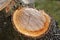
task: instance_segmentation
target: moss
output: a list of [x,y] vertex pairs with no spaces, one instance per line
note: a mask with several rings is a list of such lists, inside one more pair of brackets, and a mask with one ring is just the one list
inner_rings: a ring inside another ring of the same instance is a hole
[[37,0],[35,3],[35,7],[38,9],[46,10],[44,11],[54,17],[54,18],[58,23],[60,28],[60,17],[59,19],[60,15],[60,1],[56,1],[52,0],[54,1],[49,0],[45,0],[41,1],[42,0]]

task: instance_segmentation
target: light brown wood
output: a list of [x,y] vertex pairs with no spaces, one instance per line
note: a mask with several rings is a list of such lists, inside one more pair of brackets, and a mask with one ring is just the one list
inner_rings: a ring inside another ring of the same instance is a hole
[[[22,27],[29,31],[35,31],[39,30],[43,28],[45,21],[46,23],[46,18],[38,11],[35,9],[29,8],[25,8],[27,9],[23,9],[22,15],[17,14],[18,16],[17,15],[18,21],[20,21],[19,25],[20,24],[22,25],[20,26],[24,26]],[[19,16],[20,16],[20,17],[19,18]]]
[[31,8],[23,8],[19,10],[15,10],[17,11],[13,14],[13,22],[15,26],[14,26],[17,30],[19,32],[27,36],[33,37],[37,37],[42,35],[43,34],[47,31],[48,31],[49,26],[50,22],[50,17],[44,12],[39,12],[38,10]]
[[11,1],[12,0],[0,0],[0,11],[8,5]]

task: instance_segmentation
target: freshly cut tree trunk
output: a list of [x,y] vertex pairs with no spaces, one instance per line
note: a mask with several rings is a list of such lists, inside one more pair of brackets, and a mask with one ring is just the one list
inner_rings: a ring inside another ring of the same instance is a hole
[[14,27],[16,28],[18,32],[23,34],[27,36],[34,37],[40,37],[38,36],[42,37],[40,36],[44,34],[48,31],[51,19],[49,16],[50,15],[48,15],[44,12],[39,11],[41,12],[38,11],[38,10],[31,8],[23,8],[19,10],[16,10],[13,15],[13,19],[11,20],[13,20],[13,24],[16,25]]
[[11,1],[12,0],[0,0],[0,11],[8,5]]
[[16,0],[0,0],[0,11],[4,11],[6,17],[11,16],[9,15],[13,15],[11,14],[21,5],[17,5],[19,4],[14,1]]

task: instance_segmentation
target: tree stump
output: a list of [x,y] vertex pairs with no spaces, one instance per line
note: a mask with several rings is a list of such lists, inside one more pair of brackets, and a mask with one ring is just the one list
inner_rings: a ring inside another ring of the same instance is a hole
[[0,0],[0,11],[3,12],[4,12],[5,17],[7,17],[11,15],[12,15],[13,11],[14,12],[16,8],[15,6],[16,4],[14,0]]
[[17,31],[22,34],[29,37],[39,37],[40,36],[41,38],[41,35],[45,34],[48,30],[50,24],[51,18],[48,16],[50,15],[48,15],[44,12],[42,12],[32,8],[23,8],[19,10],[16,10],[13,15],[13,19],[12,19],[14,26],[15,24],[14,29],[15,27]]
[[11,1],[12,0],[0,0],[0,11],[8,5]]

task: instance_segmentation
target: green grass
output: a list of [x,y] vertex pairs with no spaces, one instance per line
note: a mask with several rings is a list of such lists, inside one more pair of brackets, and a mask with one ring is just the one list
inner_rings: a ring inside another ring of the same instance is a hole
[[39,9],[43,10],[47,13],[54,17],[54,18],[58,23],[60,28],[60,1],[55,1],[43,0],[36,0],[35,5],[36,8]]

